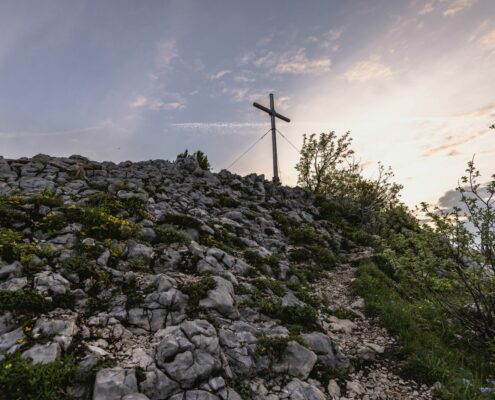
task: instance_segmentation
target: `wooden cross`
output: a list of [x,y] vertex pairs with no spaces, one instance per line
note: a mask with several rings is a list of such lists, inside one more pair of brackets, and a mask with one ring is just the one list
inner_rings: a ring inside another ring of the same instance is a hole
[[253,106],[267,113],[271,116],[272,145],[273,159],[273,181],[277,183],[279,182],[278,169],[277,146],[276,139],[276,132],[275,119],[276,117],[285,121],[289,123],[290,119],[280,114],[275,111],[274,102],[274,96],[271,92],[269,96],[270,100],[270,108],[265,107],[255,102],[254,101]]

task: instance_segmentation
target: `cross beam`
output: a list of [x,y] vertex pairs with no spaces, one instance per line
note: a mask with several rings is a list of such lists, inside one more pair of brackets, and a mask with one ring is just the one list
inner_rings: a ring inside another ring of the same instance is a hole
[[271,92],[269,96],[270,100],[270,108],[263,106],[258,103],[254,102],[253,106],[269,114],[271,118],[272,143],[273,161],[273,181],[277,183],[279,182],[278,169],[277,145],[276,140],[276,133],[275,118],[278,118],[289,123],[290,119],[280,114],[275,111],[274,102],[274,96]]

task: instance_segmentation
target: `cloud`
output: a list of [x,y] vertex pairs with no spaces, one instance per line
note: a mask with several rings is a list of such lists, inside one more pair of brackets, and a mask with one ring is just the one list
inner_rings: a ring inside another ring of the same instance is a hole
[[20,132],[22,131],[14,132],[0,132],[0,139],[11,139],[27,137],[33,138],[40,137],[46,137],[59,136],[72,135],[98,130],[108,125],[106,122],[102,124],[85,128],[67,130],[59,131],[37,132]]
[[495,49],[495,30],[494,30],[490,32],[489,32],[484,35],[479,39],[479,43],[486,49],[491,51]]
[[144,107],[147,103],[148,105],[148,98],[144,96],[140,95],[139,95],[130,103],[130,107],[133,108],[139,108]]
[[482,130],[476,133],[460,139],[456,141],[452,141],[455,137],[452,135],[447,136],[444,143],[438,146],[427,148],[423,155],[423,156],[428,157],[447,150],[451,150],[448,154],[449,156],[453,155],[457,155],[459,153],[452,153],[456,148],[460,146],[476,140],[491,133],[487,128],[486,130]]
[[170,126],[178,129],[190,131],[196,131],[205,134],[235,135],[242,134],[252,134],[254,129],[255,130],[265,131],[269,126],[268,122],[263,123],[243,122],[185,122],[181,123],[176,123],[170,124]]
[[175,110],[180,110],[186,107],[184,101],[174,101],[164,102],[163,100],[156,98],[152,98],[141,95],[138,95],[130,104],[130,108],[141,108],[146,107],[147,109],[156,111],[159,110],[168,110],[166,111]]
[[239,74],[239,75],[234,76],[233,80],[237,82],[246,83],[253,82],[256,80],[253,78],[251,78],[243,74]]
[[340,30],[331,29],[331,30],[325,33],[319,41],[320,48],[329,49],[334,52],[338,50],[341,46],[337,42],[340,38],[343,32],[344,31]]
[[174,39],[168,39],[161,42],[158,46],[158,65],[162,68],[170,68],[171,63],[178,55],[176,40]]
[[211,80],[215,80],[219,79],[228,74],[231,74],[232,72],[232,70],[221,70],[216,73],[209,76],[210,81]]
[[443,16],[453,16],[466,9],[471,7],[476,1],[477,0],[453,0],[453,2],[452,0],[445,11],[444,9]]
[[330,71],[332,63],[330,58],[328,57],[315,58],[311,59],[307,57],[305,48],[298,48],[300,49],[279,53],[269,52],[253,61],[254,66],[267,68],[271,73],[278,74],[293,74],[297,75],[308,74],[318,74],[328,72]]
[[495,117],[495,105],[493,104],[489,104],[491,105],[484,106],[464,114],[459,115],[459,117],[466,118],[491,118]]
[[347,71],[344,75],[347,80],[351,82],[354,81],[365,82],[374,79],[382,78],[386,78],[392,75],[392,70],[387,66],[379,62],[375,61],[360,61],[353,64]]
[[224,88],[222,89],[222,93],[229,95],[234,101],[239,102],[244,100],[248,94],[249,90],[249,89],[246,88],[235,87],[231,88]]
[[426,3],[425,3],[421,10],[416,14],[419,16],[423,16],[430,13],[434,11],[434,1],[430,1]]

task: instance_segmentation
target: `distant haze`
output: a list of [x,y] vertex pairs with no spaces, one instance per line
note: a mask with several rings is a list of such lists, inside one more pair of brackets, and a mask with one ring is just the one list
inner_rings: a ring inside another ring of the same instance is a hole
[[[137,1],[117,0],[95,1],[39,1],[5,0],[0,3],[0,155],[12,158],[43,153],[54,155],[81,154],[96,160],[172,159],[184,149],[205,151],[216,171],[227,166],[270,127],[267,115],[251,106],[253,101],[268,105],[268,93],[274,92],[278,110],[292,119],[291,123],[278,122],[279,130],[297,146],[301,146],[303,133],[334,130],[341,134],[351,130],[356,153],[366,167],[365,174],[373,176],[377,160],[391,166],[404,187],[403,198],[410,206],[424,200],[434,202],[454,187],[474,153],[483,174],[494,174],[495,131],[487,128],[495,122],[495,2],[491,0],[469,0],[229,1]],[[255,172],[271,176],[271,144],[268,136],[231,169],[240,174]],[[280,166],[283,183],[295,185],[298,153],[280,137]]]

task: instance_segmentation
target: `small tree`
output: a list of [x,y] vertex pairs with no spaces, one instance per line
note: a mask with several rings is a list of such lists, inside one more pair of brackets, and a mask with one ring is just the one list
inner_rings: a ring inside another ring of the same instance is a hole
[[195,158],[200,168],[204,170],[208,170],[209,171],[211,167],[208,158],[205,153],[200,150],[198,150],[190,156],[187,148],[183,153],[179,153],[177,156],[177,159],[185,158],[189,156]]
[[210,170],[211,167],[208,159],[206,155],[200,150],[197,150],[193,155],[196,159],[201,169],[206,170]]
[[[452,209],[431,208],[423,202],[422,209],[432,222],[434,232],[441,241],[441,245],[446,251],[449,262],[443,264],[441,273],[434,267],[420,271],[426,288],[432,297],[451,315],[457,318],[465,327],[485,341],[495,339],[495,197],[495,175],[484,185],[479,184],[480,173],[471,160],[456,190],[459,194],[460,204]],[[456,288],[456,297],[444,296],[438,281],[444,281],[449,287]]]
[[295,168],[299,173],[298,184],[311,190],[317,193],[324,192],[333,192],[338,188],[338,184],[344,177],[349,178],[358,171],[358,164],[354,162],[353,156],[354,152],[350,147],[352,140],[349,132],[339,138],[334,131],[327,133],[321,133],[317,139],[315,134],[311,134],[309,137],[304,133],[300,160]]
[[361,222],[363,228],[365,226],[371,231],[375,232],[378,228],[376,223],[381,212],[397,206],[399,202],[399,193],[402,187],[391,180],[395,176],[389,166],[388,170],[379,162],[378,175],[377,179],[366,179],[361,174],[362,168],[354,157],[354,152],[351,148],[352,139],[349,132],[339,137],[333,132],[320,134],[318,138],[313,134],[309,136],[304,135],[301,157],[296,169],[299,173],[298,184],[318,194],[329,194],[337,201],[346,205],[346,212],[347,216]]

